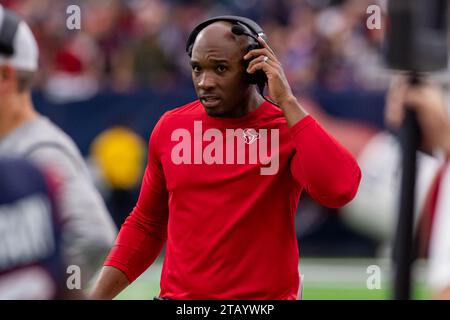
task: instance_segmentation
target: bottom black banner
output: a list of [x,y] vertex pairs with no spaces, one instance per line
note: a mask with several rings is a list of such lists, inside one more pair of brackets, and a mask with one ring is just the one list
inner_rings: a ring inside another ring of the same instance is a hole
[[342,316],[346,318],[364,319],[369,318],[381,318],[392,314],[392,310],[398,309],[404,317],[411,316],[430,315],[430,310],[439,314],[441,307],[443,312],[449,311],[450,301],[350,301],[346,300],[338,301],[210,301],[175,301],[171,300],[157,301],[70,301],[0,301],[0,310],[6,314],[11,314],[16,317],[28,312],[33,317],[40,315],[47,316],[51,314],[57,315],[58,319],[63,319],[67,317],[71,319],[84,319],[99,315],[103,320],[106,316],[127,320],[138,313],[142,319],[276,319],[298,319],[311,315],[315,317],[332,316]]

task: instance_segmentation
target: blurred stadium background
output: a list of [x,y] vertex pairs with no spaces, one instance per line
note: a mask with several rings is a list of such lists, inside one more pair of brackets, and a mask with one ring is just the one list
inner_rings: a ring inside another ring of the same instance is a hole
[[[368,5],[379,5],[384,19],[386,2],[374,0],[222,0],[216,1],[148,0],[0,0],[2,4],[19,12],[31,26],[40,46],[40,70],[33,95],[37,109],[56,123],[74,139],[90,166],[92,174],[117,224],[121,224],[136,200],[146,156],[146,145],[153,126],[164,112],[194,99],[195,95],[190,78],[190,69],[184,47],[187,36],[193,27],[204,18],[221,14],[235,14],[253,18],[262,25],[284,68],[294,92],[310,111],[359,159],[371,139],[386,130],[383,120],[384,101],[391,74],[383,66],[380,55],[384,27],[371,30],[366,27]],[[355,205],[348,210],[332,210],[315,205],[304,195],[297,216],[299,246],[301,255],[300,271],[305,275],[304,299],[390,299],[390,241],[395,220],[392,188],[388,188],[370,209]],[[160,259],[121,295],[118,299],[151,299],[159,292]],[[415,264],[416,298],[430,297],[425,280],[427,263],[420,261]],[[81,30],[68,30],[66,26],[66,7],[75,3],[81,7]],[[370,291],[366,285],[368,265],[380,265],[382,272],[382,289]],[[377,171],[387,174],[395,171],[380,153]],[[378,194],[366,188],[375,199]]]

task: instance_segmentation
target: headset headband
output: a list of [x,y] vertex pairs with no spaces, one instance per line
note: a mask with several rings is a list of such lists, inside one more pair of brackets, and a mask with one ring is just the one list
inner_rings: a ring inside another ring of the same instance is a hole
[[186,49],[185,49],[189,56],[191,55],[193,45],[197,36],[200,32],[202,30],[207,26],[215,22],[220,21],[226,21],[231,22],[237,24],[241,24],[248,28],[251,32],[255,34],[256,37],[261,36],[267,42],[267,37],[264,32],[262,28],[254,21],[248,18],[239,16],[227,15],[222,15],[224,16],[219,16],[208,19],[202,22],[195,27],[188,37],[186,45]]
[[13,41],[19,25],[21,21],[21,19],[18,15],[11,11],[3,8],[3,19],[2,23],[0,27],[0,54],[10,56],[14,54],[14,50]]

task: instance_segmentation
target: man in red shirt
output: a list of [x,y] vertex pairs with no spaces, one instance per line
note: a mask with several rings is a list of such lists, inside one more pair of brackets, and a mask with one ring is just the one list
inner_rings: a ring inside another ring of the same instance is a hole
[[[330,207],[341,207],[355,196],[361,177],[360,169],[353,157],[310,116],[304,110],[293,95],[282,68],[274,53],[255,29],[259,27],[253,21],[224,18],[204,23],[193,39],[190,53],[194,86],[199,99],[163,114],[150,136],[148,162],[137,204],[123,225],[91,296],[97,299],[109,299],[114,297],[151,265],[167,241],[167,246],[161,278],[161,298],[176,299],[298,299],[299,284],[298,262],[299,256],[295,228],[295,214],[301,192],[306,190],[317,202]],[[249,75],[255,75],[257,71],[263,72],[267,79],[270,102],[261,96],[249,80]],[[232,31],[232,26],[241,26],[245,33]]]

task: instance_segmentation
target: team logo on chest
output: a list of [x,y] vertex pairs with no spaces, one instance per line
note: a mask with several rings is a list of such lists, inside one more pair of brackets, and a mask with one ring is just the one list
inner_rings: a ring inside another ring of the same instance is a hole
[[258,138],[259,140],[259,133],[255,131],[257,130],[251,129],[245,129],[243,134],[245,141],[246,144],[251,144],[257,140]]

